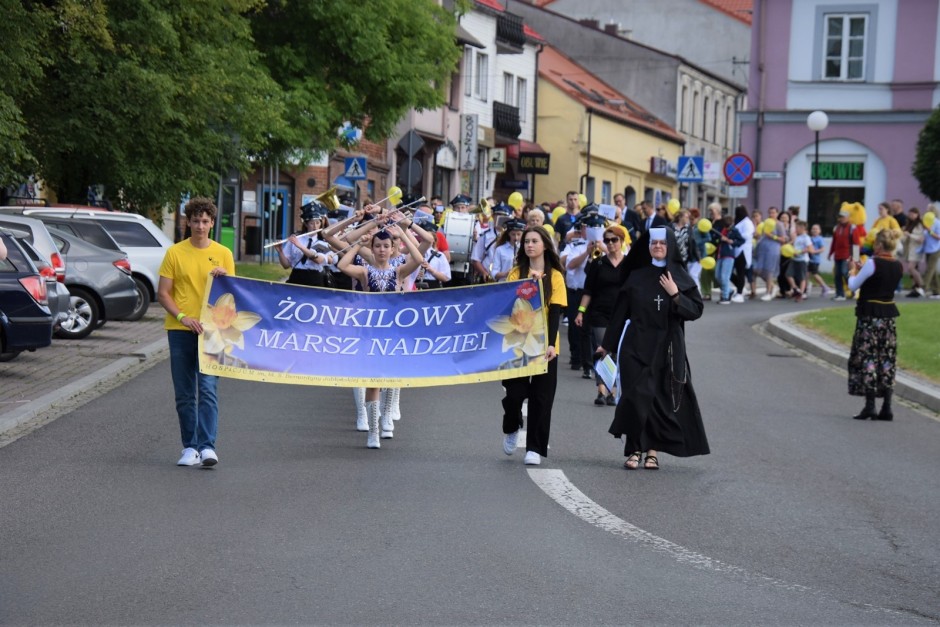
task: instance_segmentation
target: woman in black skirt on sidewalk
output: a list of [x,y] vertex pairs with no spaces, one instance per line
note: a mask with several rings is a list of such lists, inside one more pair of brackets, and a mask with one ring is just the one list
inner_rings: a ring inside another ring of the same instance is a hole
[[[864,265],[854,261],[854,275],[849,277],[849,290],[859,290],[856,309],[857,320],[848,363],[848,389],[851,396],[865,396],[866,403],[862,411],[853,418],[860,420],[873,419],[889,421],[894,419],[891,404],[896,371],[897,338],[895,320],[900,315],[894,301],[894,292],[903,274],[902,264],[894,258],[899,233],[888,228],[877,232],[874,244],[874,254]],[[875,412],[876,398],[884,398],[880,412]]]

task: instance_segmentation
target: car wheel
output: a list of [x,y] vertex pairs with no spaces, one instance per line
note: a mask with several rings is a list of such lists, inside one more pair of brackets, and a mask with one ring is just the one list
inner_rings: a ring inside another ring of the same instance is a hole
[[137,302],[132,313],[121,319],[128,321],[135,321],[139,320],[145,315],[149,308],[151,302],[149,289],[144,281],[134,276],[134,280],[137,290]]
[[86,337],[97,327],[100,317],[98,306],[93,297],[83,288],[70,288],[70,304],[67,316],[55,333],[56,337],[67,339],[80,339]]

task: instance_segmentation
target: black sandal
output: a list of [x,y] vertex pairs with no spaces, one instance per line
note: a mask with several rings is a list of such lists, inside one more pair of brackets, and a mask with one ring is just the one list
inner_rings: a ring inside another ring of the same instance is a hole
[[[658,458],[652,455],[647,455],[643,463],[643,469],[657,470],[659,469]],[[654,465],[649,465],[651,463]]]
[[[629,455],[624,463],[624,467],[629,470],[635,470],[639,468],[641,462],[642,456],[642,452],[636,452]],[[637,466],[630,466],[631,463],[635,463]]]

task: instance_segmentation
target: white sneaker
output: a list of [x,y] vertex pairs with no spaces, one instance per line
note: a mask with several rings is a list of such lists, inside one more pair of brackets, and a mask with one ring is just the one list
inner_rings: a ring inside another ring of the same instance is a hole
[[181,458],[177,462],[177,466],[192,466],[197,465],[201,462],[200,454],[193,448],[190,447],[183,449]]
[[527,451],[524,460],[524,465],[539,465],[541,460],[540,456],[537,452],[531,451]]
[[775,298],[774,297],[772,293],[765,293],[761,298],[762,301],[771,301]]
[[369,431],[368,418],[364,415],[357,417],[356,426],[357,431],[364,432]]
[[733,297],[732,295],[731,301],[735,303],[744,303],[745,301],[744,295],[739,293],[736,293]]
[[518,430],[512,433],[504,435],[503,448],[505,455],[512,455],[517,447],[519,432]]
[[201,451],[202,467],[210,467],[215,465],[219,462],[216,452],[210,448],[206,448]]

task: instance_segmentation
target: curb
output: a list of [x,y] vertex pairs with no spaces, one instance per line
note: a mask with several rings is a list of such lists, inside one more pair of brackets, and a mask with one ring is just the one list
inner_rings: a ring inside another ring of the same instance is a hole
[[[768,320],[765,328],[772,335],[824,361],[843,369],[847,369],[849,351],[825,338],[791,322],[794,317],[808,312],[800,311],[776,315]],[[940,389],[936,386],[898,370],[895,383],[895,393],[902,398],[919,404],[933,412],[940,414]]]
[[67,407],[68,411],[103,393],[107,389],[88,395],[105,383],[134,371],[135,367],[150,361],[152,365],[168,357],[168,348],[165,338],[146,346],[90,374],[29,402],[22,407],[5,413],[0,418],[0,435],[12,432],[59,406],[67,405],[69,401],[79,396],[87,396],[85,400],[78,405]]

